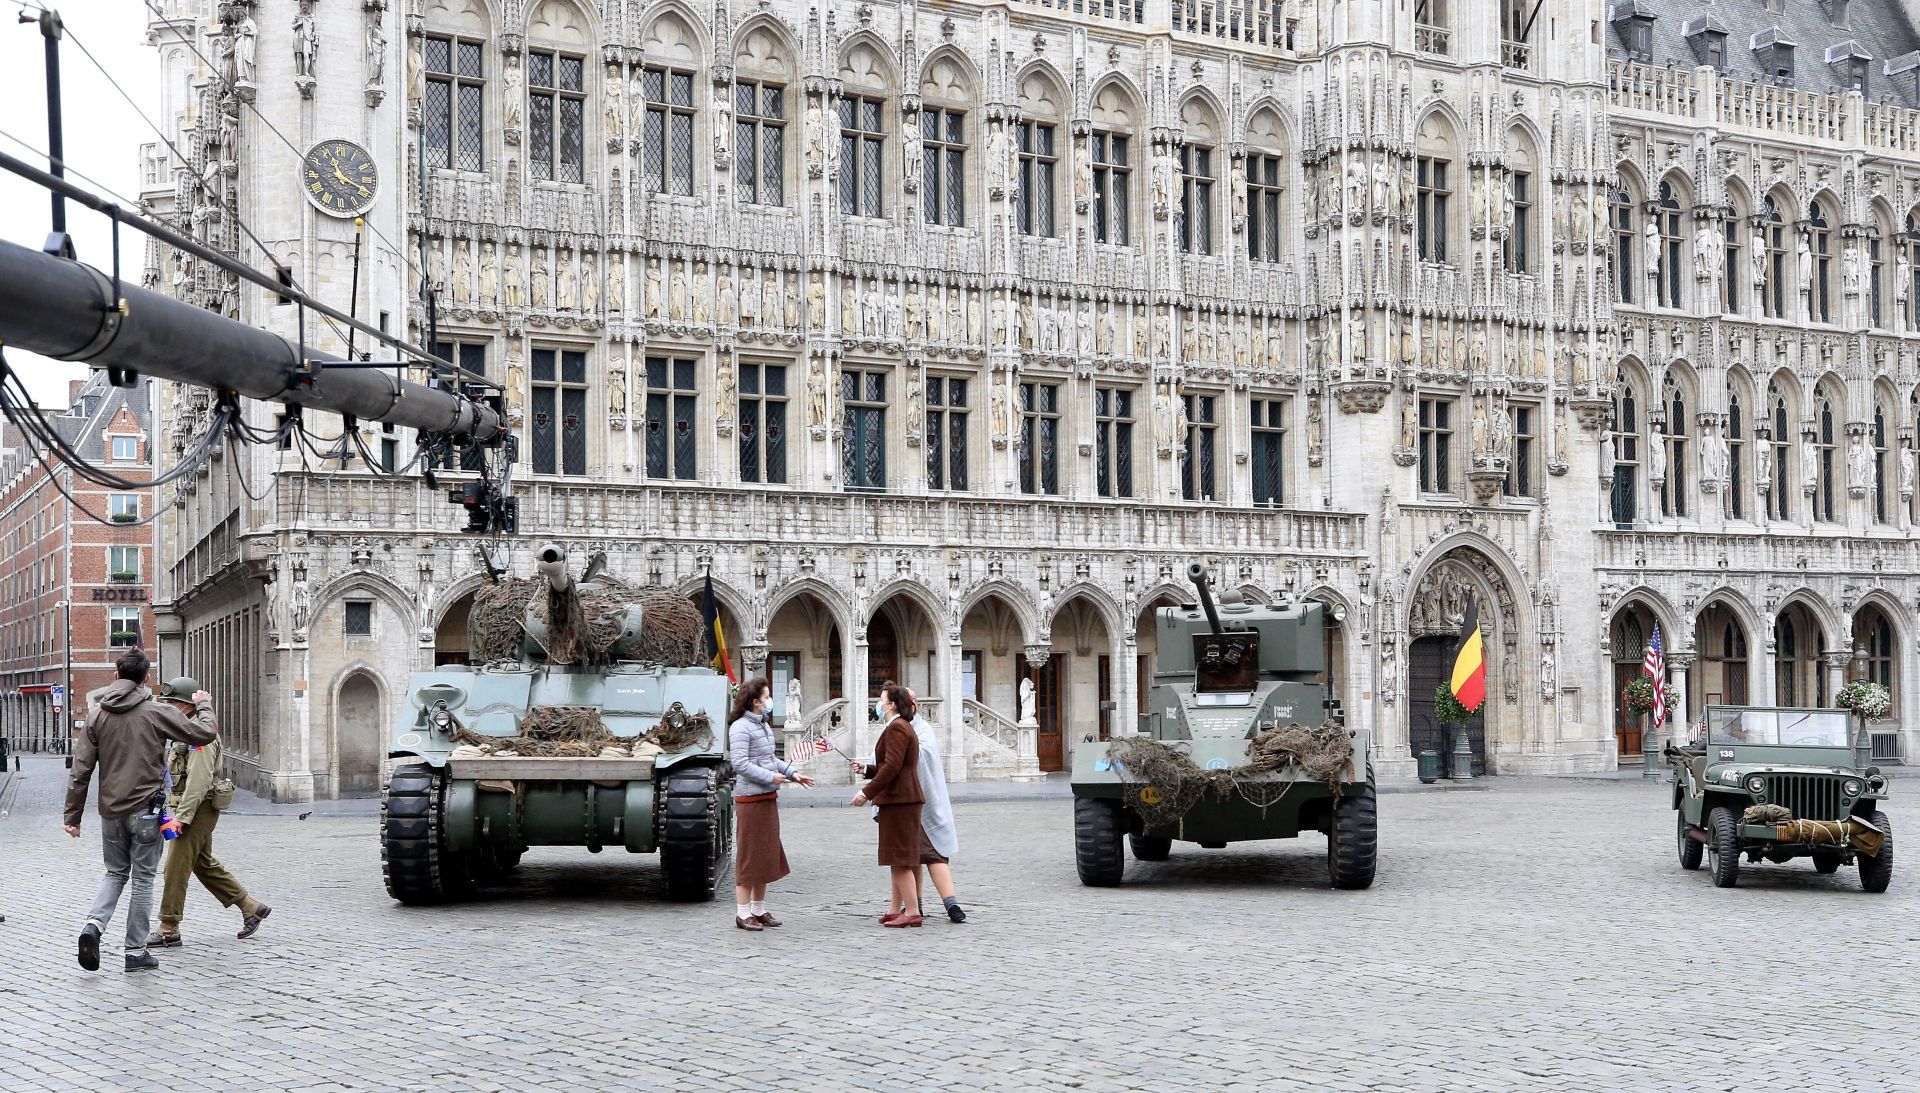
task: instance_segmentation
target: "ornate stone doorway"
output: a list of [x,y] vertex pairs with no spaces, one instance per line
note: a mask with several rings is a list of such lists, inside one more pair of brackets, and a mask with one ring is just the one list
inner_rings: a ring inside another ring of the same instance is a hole
[[1530,719],[1519,704],[1526,668],[1518,652],[1521,635],[1520,604],[1503,569],[1477,546],[1461,545],[1442,553],[1421,575],[1407,602],[1408,671],[1407,740],[1412,757],[1430,747],[1442,756],[1442,770],[1451,777],[1454,733],[1433,716],[1436,689],[1448,680],[1469,605],[1476,604],[1485,649],[1487,698],[1475,717],[1466,726],[1475,774],[1498,773],[1497,753],[1524,750]]
[[[1618,761],[1623,767],[1642,763],[1644,741],[1639,715],[1626,708],[1621,696],[1627,684],[1635,678],[1644,675],[1644,661],[1656,620],[1653,614],[1643,603],[1628,603],[1616,613],[1610,629],[1611,663],[1611,687],[1608,705],[1613,712]],[[1671,649],[1673,637],[1663,634],[1663,641]]]

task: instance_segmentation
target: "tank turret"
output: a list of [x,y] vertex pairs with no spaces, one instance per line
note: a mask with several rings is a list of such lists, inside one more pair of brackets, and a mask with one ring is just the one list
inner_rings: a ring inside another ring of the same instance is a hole
[[549,542],[536,552],[537,579],[505,578],[477,593],[469,617],[469,655],[480,663],[515,659],[525,663],[604,665],[626,661],[643,661],[670,667],[689,667],[706,663],[700,613],[687,600],[661,589],[635,588],[608,574],[602,555],[590,560],[585,578],[573,577],[565,548]]

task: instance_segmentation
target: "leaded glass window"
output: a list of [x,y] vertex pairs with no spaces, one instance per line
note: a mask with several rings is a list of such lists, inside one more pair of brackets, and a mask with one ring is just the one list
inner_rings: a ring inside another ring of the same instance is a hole
[[1284,162],[1280,156],[1262,154],[1248,155],[1246,175],[1248,218],[1247,228],[1249,257],[1255,261],[1280,262],[1285,231],[1281,216],[1284,173]]
[[923,178],[921,185],[924,218],[927,223],[959,228],[965,224],[965,112],[954,109],[929,107],[921,111],[922,161]]
[[788,405],[787,365],[746,361],[739,365],[739,418],[738,431],[740,476],[742,481],[781,484],[787,482],[787,454],[786,437]]
[[1061,418],[1060,385],[1055,383],[1021,382],[1019,386],[1021,420],[1018,452],[1020,491],[1029,494],[1059,494],[1058,470]]
[[1048,238],[1055,234],[1054,205],[1057,156],[1055,144],[1056,125],[1041,122],[1020,121],[1017,126],[1019,173],[1016,197],[1016,217],[1020,233]]
[[1210,148],[1182,144],[1179,149],[1179,161],[1181,193],[1175,225],[1177,243],[1184,252],[1210,255],[1213,251],[1213,207],[1212,198],[1214,181]]
[[484,95],[484,50],[480,42],[430,34],[424,41],[425,84],[422,117],[427,165],[475,172],[483,169]]
[[690,196],[693,192],[693,146],[694,140],[693,73],[657,66],[642,68],[641,83],[644,106],[642,130],[642,167],[648,189],[653,192]]
[[883,490],[886,486],[885,422],[887,405],[887,372],[880,370],[846,369],[840,375],[843,410],[843,477],[847,488],[854,490]]
[[535,348],[532,353],[530,374],[531,386],[530,400],[533,448],[533,468],[537,473],[575,475],[586,474],[587,398],[587,378],[586,355],[584,351]]
[[1441,263],[1448,261],[1448,209],[1451,193],[1449,175],[1450,161],[1430,156],[1419,156],[1416,162],[1416,221],[1417,250],[1420,260]]
[[530,49],[527,54],[529,137],[529,160],[535,179],[577,183],[584,181],[584,145],[585,119],[584,58],[558,53]]
[[1093,171],[1093,219],[1095,238],[1098,242],[1125,245],[1129,242],[1131,165],[1130,154],[1130,138],[1124,134],[1096,131],[1091,136]]
[[969,414],[968,380],[957,377],[928,376],[926,383],[926,433],[928,484],[933,490],[965,490],[969,488],[967,438]]
[[735,84],[736,180],[742,200],[748,203],[775,206],[784,205],[786,105],[783,86],[777,84],[741,81]]
[[1182,497],[1190,501],[1213,501],[1216,497],[1216,472],[1217,396],[1206,394],[1184,394],[1182,398],[1185,416],[1186,438],[1181,457]]
[[841,128],[841,151],[839,167],[841,210],[843,214],[876,217],[883,216],[883,165],[885,134],[883,115],[883,99],[849,94],[839,100]]
[[1285,460],[1286,401],[1279,398],[1253,398],[1251,402],[1251,449],[1253,501],[1255,505],[1277,507],[1284,503]]
[[646,358],[646,434],[645,441],[646,475],[653,478],[691,480],[696,477],[697,435],[697,362],[691,359],[650,356]]
[[1129,498],[1133,496],[1134,392],[1131,388],[1095,387],[1096,436],[1096,491],[1100,497]]

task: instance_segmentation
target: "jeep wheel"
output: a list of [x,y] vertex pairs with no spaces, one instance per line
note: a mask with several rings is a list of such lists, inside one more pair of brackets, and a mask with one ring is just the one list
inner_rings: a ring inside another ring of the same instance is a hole
[[1814,851],[1811,856],[1814,868],[1818,874],[1826,875],[1836,873],[1842,861],[1840,854],[1828,851]]
[[1690,827],[1686,821],[1684,811],[1677,811],[1677,843],[1679,863],[1683,870],[1696,870],[1701,866],[1705,849],[1705,845],[1690,836]]
[[1128,835],[1128,841],[1133,857],[1141,862],[1163,862],[1169,859],[1172,839],[1165,837],[1150,837],[1142,835]]
[[1892,878],[1894,859],[1894,840],[1890,821],[1883,812],[1873,811],[1866,818],[1871,824],[1885,833],[1881,850],[1877,856],[1857,855],[1862,889],[1869,893],[1882,893],[1886,891]]
[[1365,787],[1359,794],[1341,796],[1335,803],[1328,843],[1328,869],[1330,882],[1333,888],[1354,890],[1370,888],[1375,876],[1377,857],[1377,798],[1371,769],[1369,765]]
[[1709,834],[1713,883],[1716,887],[1731,888],[1737,884],[1740,867],[1738,821],[1733,811],[1725,807],[1717,807],[1710,812],[1707,828]]
[[1120,885],[1124,872],[1124,850],[1122,838],[1121,809],[1117,801],[1097,798],[1075,797],[1075,859],[1079,878],[1085,886],[1110,887]]

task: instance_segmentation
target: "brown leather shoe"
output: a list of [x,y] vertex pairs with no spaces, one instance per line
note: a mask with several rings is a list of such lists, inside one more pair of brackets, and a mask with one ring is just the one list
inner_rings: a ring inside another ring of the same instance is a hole
[[755,917],[750,916],[748,917],[736,917],[736,926],[741,929],[754,932],[762,931],[763,927]]
[[769,913],[763,913],[753,917],[762,927],[771,928],[776,928],[782,926],[782,922]]
[[918,914],[903,914],[883,921],[882,925],[889,928],[921,927],[924,919]]
[[263,920],[271,914],[272,908],[265,904],[257,904],[254,913],[243,915],[243,926],[236,937],[243,940],[252,936],[259,928]]

